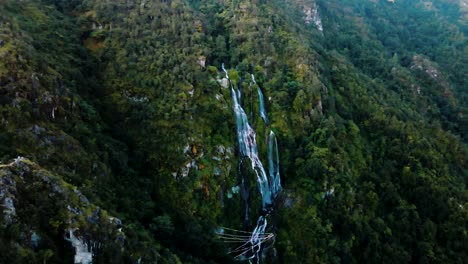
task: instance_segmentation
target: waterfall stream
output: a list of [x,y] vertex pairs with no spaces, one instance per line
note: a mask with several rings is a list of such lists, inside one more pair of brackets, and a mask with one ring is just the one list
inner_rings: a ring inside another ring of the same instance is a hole
[[[233,109],[235,114],[239,148],[242,157],[248,157],[251,163],[251,167],[256,176],[258,188],[261,196],[262,204],[262,215],[258,218],[256,227],[251,234],[250,238],[245,244],[250,244],[250,249],[237,256],[241,259],[260,259],[260,255],[262,248],[262,243],[274,236],[265,236],[265,232],[267,225],[267,221],[266,217],[271,213],[273,202],[281,188],[279,169],[279,159],[278,148],[275,134],[271,130],[268,139],[268,152],[269,176],[268,177],[262,162],[259,157],[258,148],[256,138],[256,132],[250,125],[246,114],[240,103],[240,91],[234,89],[233,85],[223,64],[222,68],[230,85],[232,99],[233,101]],[[268,121],[264,105],[263,95],[259,86],[258,88],[260,116],[267,125]],[[254,75],[252,73],[251,77],[254,84],[256,84]]]
[[281,187],[279,167],[279,157],[277,141],[276,136],[273,131],[270,131],[270,133],[268,143],[268,153],[269,169],[271,193],[272,193],[273,199],[276,198],[277,194],[278,194],[282,187]]
[[[267,122],[268,124],[268,119],[266,113],[264,103],[264,97],[262,92],[259,86],[257,84],[257,90],[259,98],[259,108],[260,116],[266,124]],[[255,78],[253,74],[251,74],[251,77],[254,84],[256,84]]]
[[66,240],[70,241],[70,242],[75,249],[74,263],[77,264],[92,264],[92,260],[93,256],[92,252],[86,242],[84,242],[83,238],[79,238],[74,235],[75,230],[71,229],[68,230],[69,234],[67,235],[70,237],[65,237]]

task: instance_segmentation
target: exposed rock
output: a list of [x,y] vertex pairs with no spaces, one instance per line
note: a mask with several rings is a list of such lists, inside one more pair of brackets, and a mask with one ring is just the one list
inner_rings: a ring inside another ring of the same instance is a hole
[[421,93],[421,87],[418,85],[412,84],[411,87],[414,91],[416,91],[418,95]]
[[190,145],[188,143],[184,148],[183,152],[184,154],[188,154],[190,149]]
[[[10,173],[4,172],[0,172],[0,206],[3,210],[3,216],[5,225],[9,225],[13,223],[16,215],[16,209],[14,200],[17,192],[16,187],[16,182],[14,178]],[[7,165],[1,165],[0,168],[4,167],[11,166],[11,164]],[[21,161],[21,156],[14,160]],[[12,163],[13,164],[16,162]]]
[[45,132],[46,130],[46,129],[37,125],[33,125],[30,129],[30,131],[31,131],[37,136],[38,136]]
[[[437,64],[433,62],[421,55],[415,55],[412,59],[412,63],[410,67],[411,70],[417,72],[419,76],[431,79],[436,83],[440,90],[442,97],[449,98],[453,96],[451,87],[450,83],[441,73]],[[420,93],[420,89],[416,89],[417,92]]]
[[82,212],[77,208],[73,207],[69,205],[67,205],[67,210],[73,214],[78,215],[82,214]]
[[4,207],[3,211],[4,215],[4,220],[7,225],[13,223],[13,219],[16,215],[16,209],[14,205],[13,198],[11,197],[6,197],[3,202],[3,207]]
[[129,101],[135,103],[144,103],[149,101],[149,99],[147,96],[143,95],[136,95],[131,92],[127,90],[126,90],[121,94]]
[[219,145],[215,147],[216,151],[217,152],[221,155],[224,155],[226,149],[223,145]]
[[189,93],[190,97],[194,97],[193,96],[195,92],[195,89],[193,87],[192,85],[192,88],[188,91],[188,95]]
[[[24,164],[22,163],[26,161],[27,160],[23,157],[19,156],[13,160],[14,165],[21,167],[23,167],[20,165]],[[12,165],[11,163],[10,166]]]
[[433,10],[433,3],[428,1],[425,1],[423,4],[425,9],[429,10]]
[[202,68],[205,68],[206,61],[206,57],[204,56],[199,56],[197,62]]
[[417,70],[425,72],[430,78],[435,79],[439,78],[440,74],[438,70],[434,64],[432,62],[422,56],[416,55],[412,57],[412,64],[410,68],[410,69],[415,70]]
[[95,30],[99,30],[103,29],[103,25],[98,22],[93,22],[92,25],[92,29]]
[[233,154],[234,150],[233,147],[229,147],[227,148],[226,149],[226,153],[227,151],[226,158],[226,159],[230,159],[230,158]]
[[227,78],[224,78],[216,80],[218,81],[218,82],[222,87],[227,89],[228,87],[229,89],[229,80]]
[[313,22],[318,30],[322,32],[323,30],[322,22],[318,12],[318,9],[315,3],[310,7],[304,6],[303,9],[304,15],[305,13],[305,17],[304,19],[306,24],[311,24],[309,23]]
[[73,191],[79,198],[82,203],[86,205],[89,205],[89,201],[81,192],[76,189],[73,190]]
[[[0,165],[0,206],[3,210],[4,224],[18,223],[28,230],[32,230],[24,219],[25,215],[18,212],[26,205],[31,203],[30,199],[34,199],[35,196],[42,196],[41,203],[48,203],[47,208],[59,211],[64,209],[69,212],[60,218],[54,220],[68,225],[66,231],[65,239],[70,242],[75,249],[74,263],[92,263],[92,257],[103,241],[106,237],[96,236],[96,228],[109,233],[112,242],[119,241],[119,244],[124,245],[125,236],[122,230],[122,221],[114,217],[102,217],[107,214],[99,207],[92,205],[84,195],[74,187],[64,182],[60,177],[45,170],[29,160],[22,157],[18,157],[10,163],[5,165]],[[39,247],[41,238],[38,234],[39,229],[34,231],[22,232],[17,238],[17,247],[31,247],[36,251]],[[26,190],[32,196],[21,196]],[[28,215],[28,217],[39,217],[36,215]],[[32,130],[41,130],[36,127]]]
[[98,225],[101,219],[100,215],[101,211],[100,207],[98,207],[94,210],[93,210],[91,215],[86,217],[86,219],[89,223]]
[[321,115],[322,113],[323,115],[323,107],[322,100],[320,99],[316,102],[316,106],[315,106]]
[[115,225],[119,228],[122,227],[122,222],[119,218],[113,217],[109,217],[109,222]]
[[328,197],[333,195],[335,191],[335,189],[333,188],[330,189],[325,192],[326,193],[322,195],[322,199],[324,199]]
[[197,160],[193,159],[185,165],[180,168],[180,174],[183,178],[187,177],[189,173],[191,168],[198,168],[197,164],[196,166],[196,161]]

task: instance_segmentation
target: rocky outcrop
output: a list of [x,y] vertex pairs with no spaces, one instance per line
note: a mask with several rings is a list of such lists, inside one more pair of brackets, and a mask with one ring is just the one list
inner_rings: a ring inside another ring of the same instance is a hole
[[205,68],[206,62],[206,57],[204,56],[199,56],[197,62],[202,68]]
[[[63,239],[69,241],[75,250],[74,263],[92,263],[93,255],[97,253],[102,245],[109,243],[120,246],[122,250],[125,236],[122,230],[122,221],[116,218],[108,216],[107,212],[95,205],[75,187],[67,183],[59,176],[45,170],[35,163],[23,157],[18,157],[8,164],[0,165],[0,216],[0,224],[4,229],[13,226],[19,227],[22,234],[18,237],[13,237],[11,242],[19,244],[19,248],[27,248],[35,250],[41,247],[41,236],[48,236],[52,229],[63,234]],[[47,224],[42,223],[44,218],[49,219]]]
[[322,22],[318,12],[318,8],[316,4],[314,2],[312,6],[305,6],[304,4],[303,10],[305,17],[304,19],[306,24],[309,24],[314,23],[318,31],[319,30],[321,33],[323,30]]
[[412,57],[412,63],[410,68],[413,70],[420,71],[424,72],[427,76],[433,79],[437,79],[441,77],[436,65],[428,59],[423,57],[424,56],[416,55]]
[[[452,92],[452,88],[449,81],[443,74],[438,65],[427,58],[421,55],[415,55],[412,59],[412,64],[411,62],[410,70],[414,72],[419,79],[423,80],[430,80],[435,86],[440,94],[441,95],[446,98],[453,98]],[[415,87],[418,94],[421,92],[421,87]]]

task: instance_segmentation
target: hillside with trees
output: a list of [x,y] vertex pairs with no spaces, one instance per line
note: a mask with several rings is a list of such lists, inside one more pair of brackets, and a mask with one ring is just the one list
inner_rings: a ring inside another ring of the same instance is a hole
[[[232,230],[248,241],[261,216],[269,221],[264,234],[272,234],[261,247],[248,249],[252,262],[270,263],[468,263],[468,155],[468,105],[466,43],[468,8],[464,0],[399,1],[375,0],[249,0],[22,0],[0,0],[0,263],[91,263],[147,263],[233,263],[246,257],[235,253],[237,248],[219,230]],[[265,210],[257,170],[239,143],[239,118],[234,99],[238,100],[255,138],[255,148],[268,173],[272,167],[271,134],[276,135],[282,189]]]

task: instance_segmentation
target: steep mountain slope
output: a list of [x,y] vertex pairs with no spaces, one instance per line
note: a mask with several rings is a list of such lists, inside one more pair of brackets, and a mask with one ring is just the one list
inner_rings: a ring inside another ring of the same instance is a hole
[[[125,242],[125,235],[121,230],[121,221],[117,218],[108,216],[107,212],[90,203],[88,199],[74,187],[67,184],[58,176],[41,168],[27,159],[17,158],[12,163],[5,165],[0,165],[1,182],[0,187],[0,200],[4,206],[2,219],[0,219],[1,226],[1,241],[2,255],[0,259],[1,263],[52,262],[59,262],[63,259],[73,259],[71,245],[76,249],[75,262],[90,260],[94,249],[99,249],[100,254],[94,257],[98,259],[116,259],[123,257],[121,253]],[[65,239],[71,243],[64,243]],[[102,247],[103,242],[106,246]]]
[[[10,164],[18,156],[27,157],[34,170],[46,170],[85,195],[89,201],[122,220],[124,242],[115,238],[117,231],[103,223],[89,229],[95,230],[90,240],[103,243],[92,249],[95,263],[231,263],[235,254],[228,254],[235,247],[220,240],[215,231],[222,227],[252,232],[260,212],[261,201],[254,173],[243,164],[251,162],[240,154],[231,92],[220,66],[224,63],[234,88],[241,93],[240,104],[256,134],[260,159],[266,161],[270,129],[277,135],[283,189],[268,216],[268,231],[276,234],[275,245],[263,249],[262,261],[266,263],[463,263],[467,261],[467,157],[468,113],[466,83],[466,8],[464,1],[384,1],[372,0],[219,1],[99,0],[67,1],[32,0],[26,1],[0,0],[0,156],[2,164]],[[34,205],[20,210],[25,217],[30,209],[34,219],[20,224],[1,222],[1,262],[60,263],[62,258],[72,259],[73,247],[58,246],[71,227],[57,225],[50,231],[34,209],[46,210],[45,218],[75,200],[67,196],[59,204],[53,199],[38,199],[34,193],[25,200]],[[39,190],[38,197],[53,196],[54,192],[42,186],[42,179],[23,182],[25,190]],[[27,241],[35,229],[43,238],[36,247]],[[13,174],[2,166],[2,185]],[[12,209],[4,198],[3,214],[6,220]],[[259,113],[262,92],[267,121]],[[35,199],[44,203],[44,209],[33,203]],[[13,227],[21,230],[12,234],[7,231]]]

